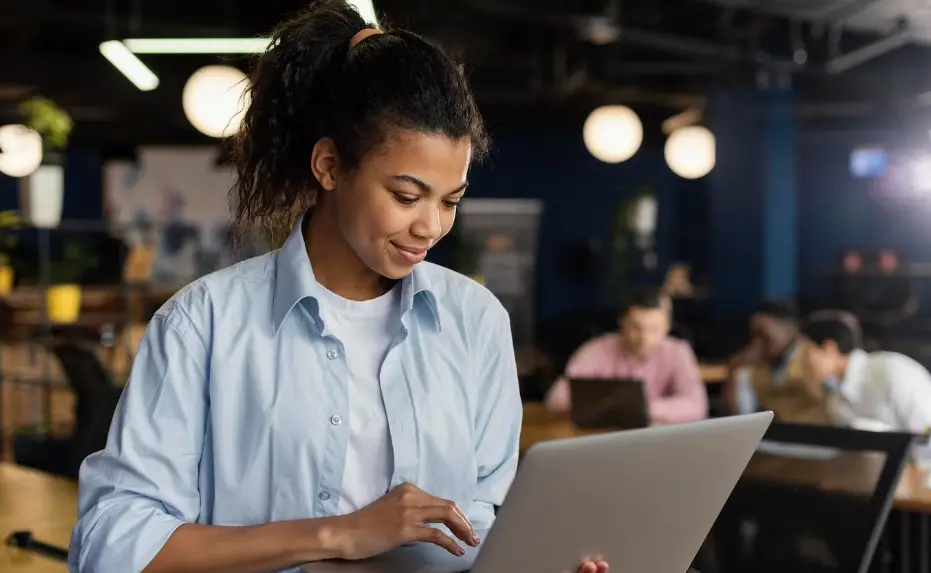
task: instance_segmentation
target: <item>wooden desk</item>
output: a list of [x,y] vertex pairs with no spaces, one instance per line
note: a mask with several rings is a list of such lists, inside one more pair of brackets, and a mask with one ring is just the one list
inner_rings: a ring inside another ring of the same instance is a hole
[[[791,460],[791,469],[786,458],[764,454],[756,454],[746,470],[757,478],[768,476],[797,480],[800,484],[821,488],[827,491],[871,492],[883,462],[864,454],[842,454],[829,461],[819,461]],[[574,427],[567,417],[547,412],[543,404],[527,403],[524,407],[524,417],[519,449],[523,452],[538,442],[596,434],[605,430],[585,430]],[[895,494],[895,508],[903,511],[931,514],[931,489],[924,485],[928,475],[913,466],[908,466],[903,474]]]
[[[67,547],[77,514],[77,483],[10,464],[0,463],[0,537],[3,541],[12,530],[31,530],[39,540],[56,546]],[[46,573],[67,572],[66,564],[39,555],[2,545],[0,548],[0,571],[7,573]]]
[[726,364],[706,363],[700,363],[699,367],[702,379],[706,385],[722,384],[726,381],[728,373],[728,369]]

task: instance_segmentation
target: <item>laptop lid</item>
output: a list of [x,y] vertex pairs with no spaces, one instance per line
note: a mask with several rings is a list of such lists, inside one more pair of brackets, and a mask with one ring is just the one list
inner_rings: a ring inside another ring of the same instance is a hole
[[771,411],[671,426],[664,426],[547,442],[536,445],[527,452],[495,524],[480,547],[472,573],[497,573],[503,571],[572,571],[582,559],[601,558],[609,561],[612,571],[647,573],[686,572],[773,418]]
[[635,429],[649,426],[649,418],[642,381],[631,378],[571,378],[569,382],[571,399],[571,419],[577,427],[585,428]]

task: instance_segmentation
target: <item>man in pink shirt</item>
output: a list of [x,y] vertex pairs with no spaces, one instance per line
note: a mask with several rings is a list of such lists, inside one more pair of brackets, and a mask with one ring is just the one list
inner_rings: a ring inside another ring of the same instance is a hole
[[568,412],[571,407],[568,378],[630,378],[642,380],[650,417],[653,424],[673,424],[705,419],[708,409],[707,394],[694,353],[688,342],[669,337],[672,303],[668,296],[655,289],[639,291],[632,297],[626,310],[619,318],[620,331],[606,334],[589,341],[577,350],[568,362],[564,376],[556,381],[546,397],[546,407],[553,412]]

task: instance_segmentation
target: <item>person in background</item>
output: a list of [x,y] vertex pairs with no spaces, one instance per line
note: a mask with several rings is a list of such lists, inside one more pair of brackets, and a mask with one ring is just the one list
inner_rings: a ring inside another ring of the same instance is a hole
[[764,301],[751,317],[749,324],[750,342],[729,360],[729,374],[722,392],[726,409],[733,414],[742,414],[763,410],[772,410],[778,418],[786,421],[817,420],[821,415],[821,410],[813,405],[799,379],[794,358],[800,334],[797,309],[792,301]]
[[687,298],[692,298],[694,295],[694,287],[691,281],[691,270],[688,264],[681,263],[674,263],[668,268],[662,289],[663,293],[674,299]]
[[925,433],[931,426],[931,375],[921,364],[902,354],[885,351],[868,353],[861,349],[862,337],[856,318],[849,313],[838,311],[822,311],[812,315],[802,328],[803,337],[799,345],[800,372],[810,394],[821,403],[830,422],[835,425],[917,433]]
[[835,280],[834,297],[839,309],[856,313],[862,302],[865,276],[863,275],[864,265],[863,255],[858,250],[850,250],[842,253],[840,271]]
[[[487,147],[483,123],[461,66],[435,45],[406,30],[376,31],[344,0],[318,0],[278,28],[252,75],[250,104],[236,140],[235,224],[242,232],[262,228],[270,237],[291,230],[282,248],[216,272],[186,286],[155,313],[140,344],[104,450],[88,456],[81,467],[78,516],[71,539],[68,568],[73,572],[261,572],[291,569],[312,561],[365,559],[411,543],[431,543],[459,557],[481,544],[478,532],[490,528],[517,471],[522,412],[508,312],[491,292],[464,276],[424,260],[429,249],[451,230],[472,159]],[[581,562],[581,573],[607,573],[607,562]]]
[[546,396],[546,406],[552,412],[567,412],[572,408],[568,378],[632,378],[642,380],[651,421],[655,424],[685,423],[707,417],[707,394],[694,353],[688,343],[669,337],[672,304],[670,298],[658,289],[649,288],[635,293],[618,321],[620,331],[602,335],[586,343],[570,358],[563,377],[557,380]]

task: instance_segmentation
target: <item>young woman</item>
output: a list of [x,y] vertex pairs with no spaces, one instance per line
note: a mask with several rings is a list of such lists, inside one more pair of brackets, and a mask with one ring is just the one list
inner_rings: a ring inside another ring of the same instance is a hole
[[[154,316],[138,350],[130,380],[115,415],[106,449],[89,457],[81,469],[79,519],[72,536],[71,571],[128,572],[274,571],[328,558],[361,559],[413,542],[433,543],[458,556],[481,542],[475,533],[489,528],[512,480],[517,463],[521,408],[508,314],[487,290],[458,274],[423,261],[428,250],[450,231],[471,160],[487,146],[481,118],[459,66],[440,50],[407,31],[374,31],[342,0],[322,0],[279,28],[254,73],[251,102],[238,143],[237,224],[275,234],[284,225],[294,228],[281,249],[204,277],[183,289]],[[579,571],[605,573],[607,564],[586,561]]]

